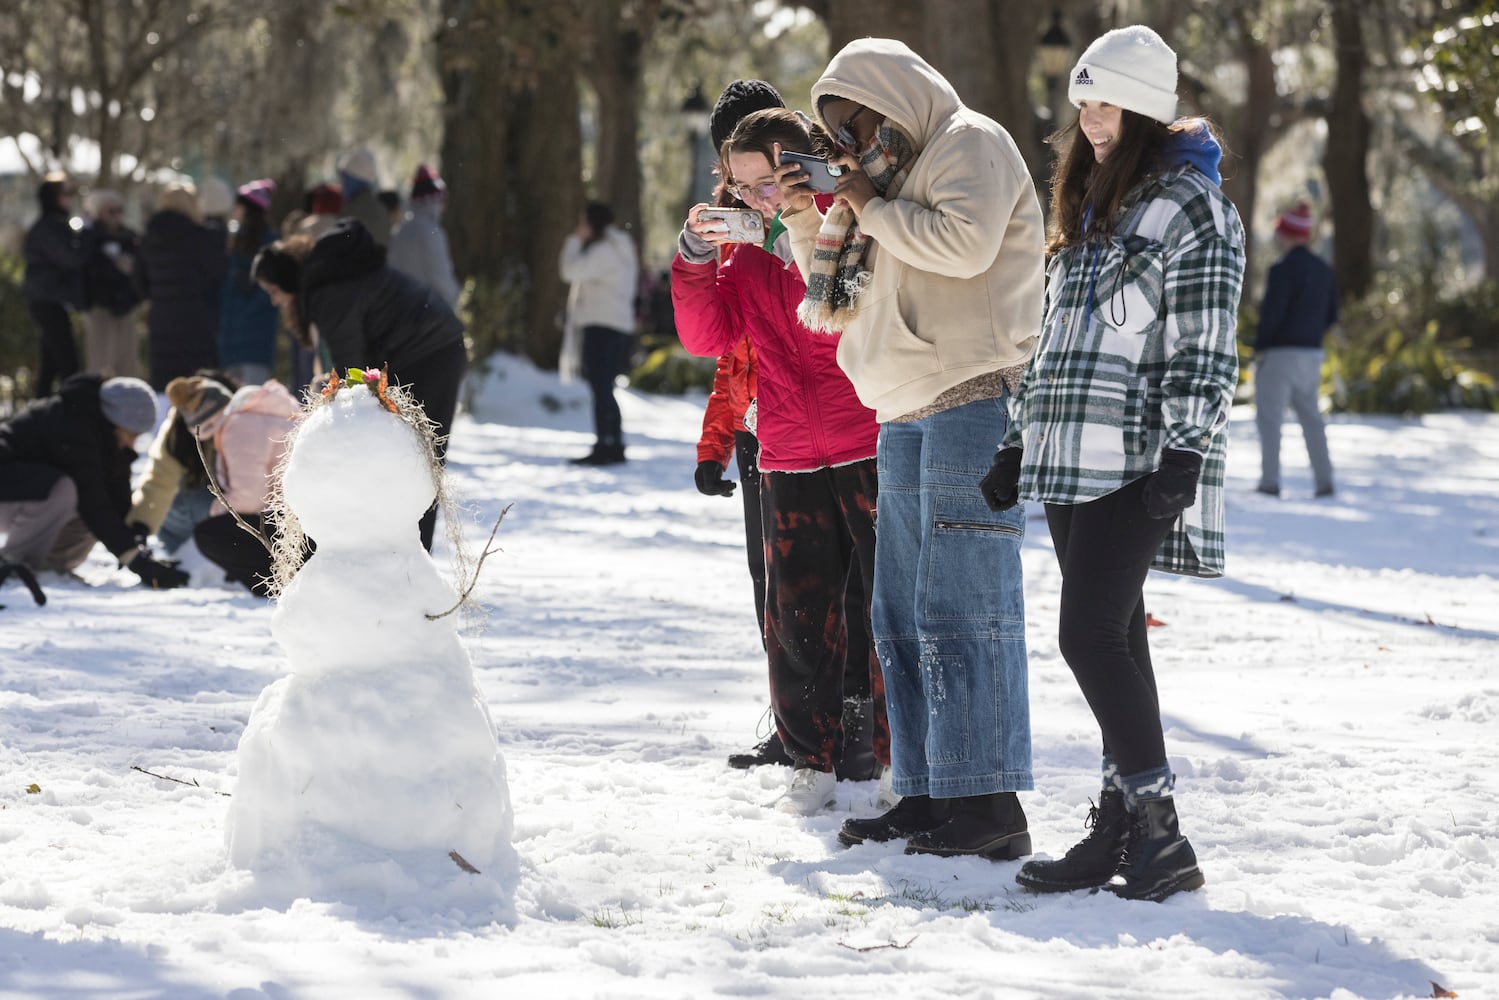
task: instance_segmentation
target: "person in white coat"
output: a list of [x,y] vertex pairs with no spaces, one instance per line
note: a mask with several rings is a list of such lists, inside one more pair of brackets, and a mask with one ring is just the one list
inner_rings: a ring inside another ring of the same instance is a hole
[[633,239],[613,225],[613,211],[605,204],[591,201],[585,208],[576,231],[565,239],[559,262],[560,277],[570,285],[560,369],[564,379],[581,373],[592,391],[596,442],[590,454],[573,460],[575,464],[608,465],[625,462],[621,415],[614,393],[617,377],[627,369],[633,338],[635,297],[638,285],[638,258]]

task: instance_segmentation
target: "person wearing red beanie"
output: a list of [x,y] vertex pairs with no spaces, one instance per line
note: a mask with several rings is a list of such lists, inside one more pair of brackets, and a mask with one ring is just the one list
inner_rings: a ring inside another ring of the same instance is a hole
[[1262,467],[1257,492],[1271,496],[1281,495],[1280,458],[1281,425],[1286,407],[1290,405],[1302,430],[1312,469],[1316,498],[1331,497],[1335,491],[1332,466],[1318,398],[1324,357],[1323,338],[1338,319],[1338,290],[1333,269],[1308,246],[1314,227],[1310,206],[1304,200],[1278,215],[1274,238],[1282,255],[1268,272],[1255,343],[1254,388]]

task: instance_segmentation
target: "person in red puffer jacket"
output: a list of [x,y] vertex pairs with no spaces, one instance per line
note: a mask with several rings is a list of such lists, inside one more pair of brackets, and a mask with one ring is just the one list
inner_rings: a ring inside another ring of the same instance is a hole
[[[772,709],[783,744],[797,766],[790,788],[777,805],[786,811],[807,815],[833,804],[835,763],[845,742],[866,724],[873,730],[872,750],[879,767],[889,766],[889,742],[882,678],[868,630],[872,587],[878,427],[873,412],[863,405],[836,360],[838,337],[809,332],[795,317],[806,288],[777,224],[770,226],[765,245],[740,244],[726,263],[717,265],[717,247],[725,241],[721,223],[699,217],[707,204],[692,208],[673,263],[672,292],[679,337],[687,350],[702,356],[721,356],[747,337],[756,358],[756,403],[745,420],[758,438],[767,575],[765,634],[770,671]],[[811,153],[814,139],[805,119],[784,109],[765,109],[743,118],[723,149],[733,192],[753,208],[779,210],[780,193],[772,181],[778,147]],[[853,691],[845,683],[844,664],[857,657],[868,666]],[[863,585],[858,606],[850,607],[846,597],[850,574],[858,574]],[[847,648],[852,637],[863,649]]]

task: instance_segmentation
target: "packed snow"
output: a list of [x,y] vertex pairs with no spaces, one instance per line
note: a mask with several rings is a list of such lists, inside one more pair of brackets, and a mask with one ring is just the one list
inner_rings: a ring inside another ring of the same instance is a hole
[[[0,998],[767,997],[1432,997],[1438,986],[1465,998],[1499,995],[1499,584],[1499,415],[1448,413],[1417,419],[1336,417],[1328,428],[1340,492],[1315,501],[1297,429],[1286,425],[1284,498],[1254,494],[1259,458],[1251,408],[1234,410],[1229,473],[1229,576],[1216,582],[1152,575],[1146,593],[1179,811],[1208,883],[1158,905],[1097,894],[1028,895],[1012,882],[1019,864],[903,855],[900,842],[841,849],[834,836],[844,818],[872,813],[876,784],[840,784],[836,810],[804,819],[771,808],[788,770],[730,771],[722,758],[763,735],[767,680],[745,571],[739,498],[702,497],[691,486],[703,399],[621,393],[630,462],[611,468],[569,465],[591,445],[587,390],[502,356],[476,377],[449,451],[448,487],[467,507],[465,534],[475,550],[511,504],[474,592],[488,620],[413,663],[400,635],[432,601],[379,583],[385,625],[372,642],[357,634],[369,597],[289,633],[293,593],[276,606],[226,584],[190,549],[191,588],[152,593],[98,549],[76,580],[46,574],[44,608],[13,583],[0,590],[0,981]],[[363,641],[378,657],[365,690],[442,718],[489,717],[499,772],[477,743],[431,724],[400,734],[335,731],[369,717],[359,700],[317,709],[297,731],[324,737],[284,748],[287,767],[310,768],[314,753],[344,765],[375,738],[390,741],[355,781],[364,797],[334,838],[311,844],[280,827],[260,865],[240,867],[225,846],[236,809],[290,821],[295,778],[274,776],[249,753],[269,700],[330,655]],[[1031,506],[1024,552],[1037,791],[1021,794],[1038,854],[1059,855],[1080,837],[1097,781],[1098,733],[1056,646],[1058,574],[1040,509]],[[471,876],[445,855],[473,831],[426,812],[442,796],[443,763],[468,760],[464,781],[505,789],[514,812],[475,817],[497,867]],[[350,498],[382,490],[381,454],[345,451],[341,466]],[[462,586],[441,539],[430,567],[443,594]],[[476,679],[479,699],[461,707],[464,676]],[[349,572],[377,577],[386,569],[373,559]]]

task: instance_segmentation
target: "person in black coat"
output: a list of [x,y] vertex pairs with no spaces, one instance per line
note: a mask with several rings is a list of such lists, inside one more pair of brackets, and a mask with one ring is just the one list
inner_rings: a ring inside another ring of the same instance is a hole
[[93,190],[86,199],[86,212],[90,220],[84,232],[88,256],[83,269],[85,349],[84,356],[88,371],[109,376],[137,376],[139,367],[138,355],[139,339],[136,311],[141,299],[133,277],[138,265],[139,238],[124,222],[124,203],[117,193],[105,190]]
[[0,532],[6,533],[0,558],[36,570],[68,572],[80,565],[99,541],[147,585],[161,590],[186,584],[188,575],[170,564],[156,561],[124,521],[131,504],[130,472],[136,438],[155,426],[158,401],[149,386],[139,379],[80,374],[66,379],[57,394],[32,403],[0,425]]
[[[260,251],[252,264],[252,274],[282,311],[284,322],[309,346],[317,339],[327,350],[334,369],[341,373],[350,368],[378,368],[388,365],[390,380],[408,388],[436,426],[438,459],[443,460],[468,362],[462,322],[436,291],[386,264],[386,252],[358,219],[344,218],[310,244],[303,238],[280,241]],[[435,506],[420,520],[422,543],[430,550],[437,515]]]
[[88,250],[80,227],[74,226],[73,213],[76,188],[65,173],[49,173],[36,192],[42,213],[26,234],[23,250],[26,267],[22,290],[39,335],[40,361],[33,395],[38,399],[51,395],[57,383],[80,370],[80,361],[69,311],[81,308],[84,302],[83,269]]
[[188,184],[170,184],[162,191],[157,211],[148,221],[141,247],[138,283],[143,296],[150,300],[148,323],[149,382],[160,393],[172,379],[218,365],[217,340],[221,289],[228,264],[225,237],[201,223],[195,190]]

